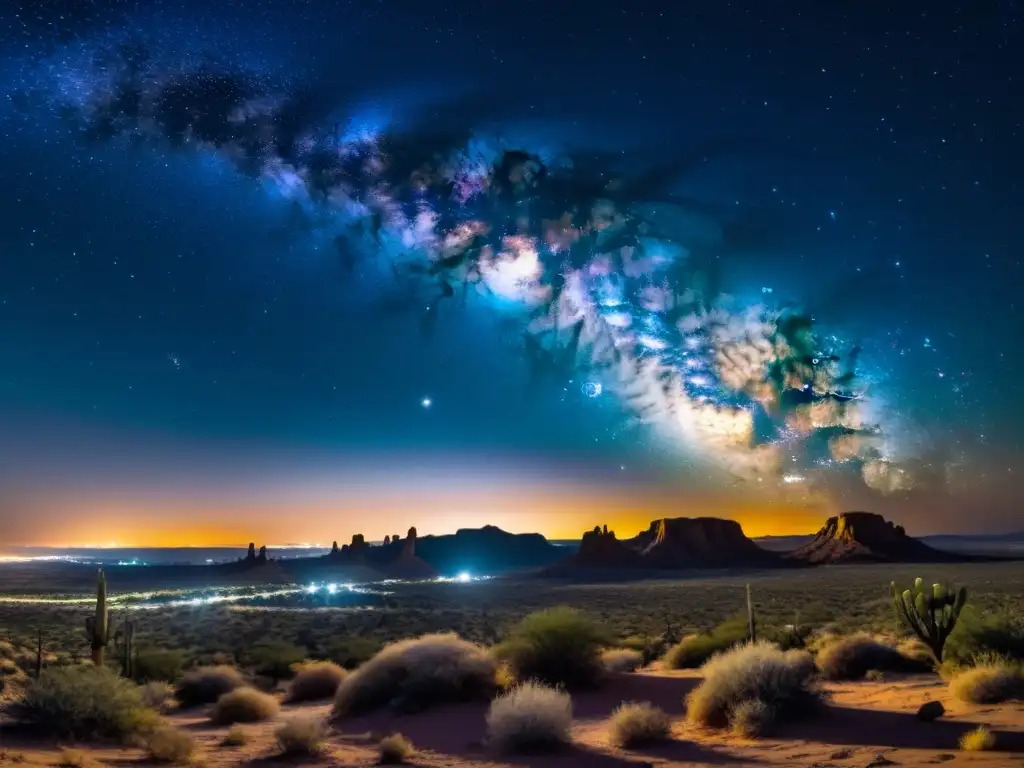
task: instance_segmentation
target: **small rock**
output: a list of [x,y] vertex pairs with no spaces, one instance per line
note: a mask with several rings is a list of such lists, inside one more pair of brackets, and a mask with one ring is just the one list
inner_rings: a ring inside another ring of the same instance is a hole
[[925,703],[919,709],[917,713],[918,719],[927,722],[934,721],[945,714],[945,709],[941,702],[934,700]]

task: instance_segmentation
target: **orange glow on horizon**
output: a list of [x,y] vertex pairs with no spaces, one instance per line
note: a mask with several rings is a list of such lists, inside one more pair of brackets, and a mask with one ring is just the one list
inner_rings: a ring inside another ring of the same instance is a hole
[[[823,505],[803,505],[712,494],[686,495],[655,489],[584,488],[559,485],[552,487],[454,491],[417,494],[409,492],[379,492],[358,500],[316,501],[219,500],[150,498],[95,500],[91,501],[50,499],[31,512],[32,520],[59,520],[59,524],[27,527],[23,536],[16,530],[10,544],[41,546],[192,547],[240,546],[249,543],[276,545],[310,542],[327,546],[334,540],[344,544],[357,532],[374,541],[416,527],[419,535],[452,533],[457,529],[494,525],[513,533],[538,532],[552,539],[577,539],[596,525],[606,525],[626,539],[647,528],[652,520],[667,517],[719,517],[737,520],[748,536],[804,534],[818,530],[831,511]],[[67,508],[76,510],[73,519],[66,514]]]

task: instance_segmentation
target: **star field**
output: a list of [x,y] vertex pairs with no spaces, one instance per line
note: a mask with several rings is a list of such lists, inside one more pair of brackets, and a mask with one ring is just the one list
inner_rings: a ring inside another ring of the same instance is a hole
[[[237,528],[243,519],[221,499],[247,497],[255,477],[278,490],[311,484],[337,520],[360,516],[365,489],[401,485],[413,500],[424,477],[451,494],[484,474],[527,486],[609,487],[647,512],[742,511],[784,525],[793,509],[873,509],[893,516],[913,531],[1013,528],[1021,446],[1021,254],[1024,8],[1018,3],[644,3],[637,7],[577,3],[235,2],[17,3],[3,11],[0,122],[5,183],[0,186],[0,429],[0,518],[12,521],[16,540],[41,540],[25,516],[59,520],[66,490],[96,502],[126,494],[142,525],[163,526],[176,498],[195,497]],[[442,530],[448,513],[487,523],[488,510],[447,498],[431,503]],[[520,529],[545,528],[526,505]],[[160,512],[144,512],[149,492],[161,495]],[[385,528],[406,511],[393,501]]]

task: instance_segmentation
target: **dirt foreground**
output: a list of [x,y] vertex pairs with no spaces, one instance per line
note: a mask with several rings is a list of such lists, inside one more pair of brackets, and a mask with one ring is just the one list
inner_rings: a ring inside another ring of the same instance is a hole
[[[768,738],[747,741],[727,734],[691,727],[684,719],[684,697],[700,680],[694,673],[645,672],[620,675],[599,691],[573,696],[575,746],[558,753],[507,759],[491,753],[485,742],[486,705],[474,704],[445,707],[405,717],[385,712],[335,723],[323,756],[298,760],[276,757],[274,731],[283,720],[301,715],[327,716],[330,704],[286,706],[275,721],[244,726],[248,742],[239,748],[220,745],[229,728],[211,726],[202,710],[171,713],[168,721],[193,733],[197,740],[197,766],[274,765],[370,766],[376,764],[378,739],[392,732],[402,732],[418,749],[408,764],[425,768],[497,768],[505,766],[548,768],[673,768],[745,766],[827,768],[917,767],[941,764],[1024,767],[1024,703],[982,707],[965,705],[950,698],[945,684],[934,676],[895,677],[890,681],[826,685],[832,701],[822,714],[811,720],[781,727]],[[40,742],[13,726],[0,730],[0,765],[57,766],[62,745],[82,749],[97,766],[152,766],[141,750]],[[623,701],[651,701],[676,719],[672,741],[656,747],[631,752],[608,745],[608,716]],[[997,738],[995,751],[972,753],[958,751],[959,737],[984,723]],[[919,705],[937,699],[946,707],[946,715],[934,723],[921,722],[915,717]]]

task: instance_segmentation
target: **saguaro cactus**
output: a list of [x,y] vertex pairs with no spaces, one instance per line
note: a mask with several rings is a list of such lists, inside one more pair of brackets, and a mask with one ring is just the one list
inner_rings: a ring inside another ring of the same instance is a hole
[[746,585],[746,600],[748,620],[748,625],[749,639],[751,643],[756,642],[757,639],[755,613],[752,598],[751,587],[748,582]]
[[134,674],[134,652],[135,622],[129,618],[126,612],[123,622],[122,628],[118,630],[114,637],[115,644],[118,654],[121,658],[122,668],[122,675],[127,678],[132,678]]
[[933,584],[930,589],[925,589],[922,578],[917,578],[913,590],[900,591],[894,581],[891,585],[891,594],[899,619],[930,649],[937,663],[942,663],[944,645],[954,628],[967,598],[967,588],[956,589],[951,585]]
[[106,600],[106,580],[101,568],[98,573],[97,596],[95,615],[86,618],[85,623],[86,635],[92,649],[92,659],[95,665],[100,667],[104,665],[104,651],[110,640],[110,630]]

